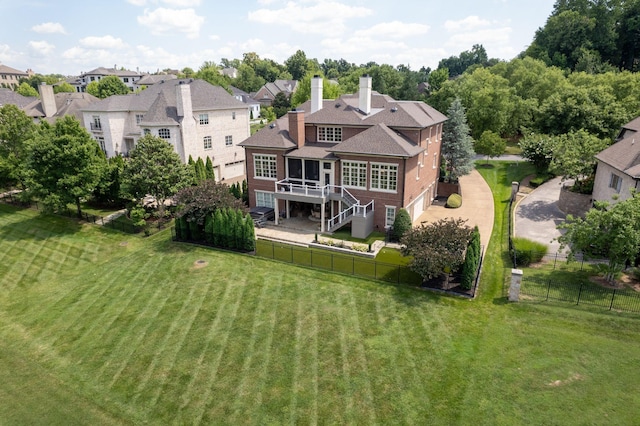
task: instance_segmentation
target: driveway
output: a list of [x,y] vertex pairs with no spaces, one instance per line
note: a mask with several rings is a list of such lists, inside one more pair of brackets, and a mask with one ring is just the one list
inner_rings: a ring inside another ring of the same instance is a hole
[[545,244],[549,247],[549,255],[558,252],[560,244],[554,239],[560,236],[561,232],[556,228],[558,224],[564,222],[566,216],[558,207],[558,201],[562,185],[560,176],[544,183],[527,195],[517,203],[515,210],[515,223],[514,234],[518,237],[522,237]]

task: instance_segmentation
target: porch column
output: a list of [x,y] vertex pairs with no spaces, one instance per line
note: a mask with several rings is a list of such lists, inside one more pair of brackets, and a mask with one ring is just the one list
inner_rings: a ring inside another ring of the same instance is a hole
[[274,198],[274,207],[275,221],[275,225],[278,225],[279,223],[279,200]]
[[289,219],[290,217],[290,200],[286,200],[285,202],[286,212],[286,218]]
[[322,203],[321,201],[321,232],[325,232],[325,204],[324,199]]

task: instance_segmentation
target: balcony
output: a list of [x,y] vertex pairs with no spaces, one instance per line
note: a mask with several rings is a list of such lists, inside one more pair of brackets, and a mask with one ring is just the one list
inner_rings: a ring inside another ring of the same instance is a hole
[[90,129],[93,131],[102,131],[102,127],[100,123],[91,123],[90,125]]

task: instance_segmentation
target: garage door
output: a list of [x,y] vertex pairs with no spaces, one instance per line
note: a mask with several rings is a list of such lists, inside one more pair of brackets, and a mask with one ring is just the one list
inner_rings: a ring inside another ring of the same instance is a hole
[[245,165],[244,161],[237,161],[239,162],[230,163],[225,165],[224,175],[225,179],[232,179],[244,175],[245,169],[244,171]]
[[413,222],[417,221],[419,217],[420,217],[424,210],[423,208],[424,204],[424,195],[418,197],[414,203],[413,208]]

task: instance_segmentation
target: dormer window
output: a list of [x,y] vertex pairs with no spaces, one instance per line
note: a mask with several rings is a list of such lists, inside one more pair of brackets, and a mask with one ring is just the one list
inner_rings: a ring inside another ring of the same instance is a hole
[[342,128],[338,127],[331,127],[319,126],[317,130],[317,140],[320,142],[342,142]]

